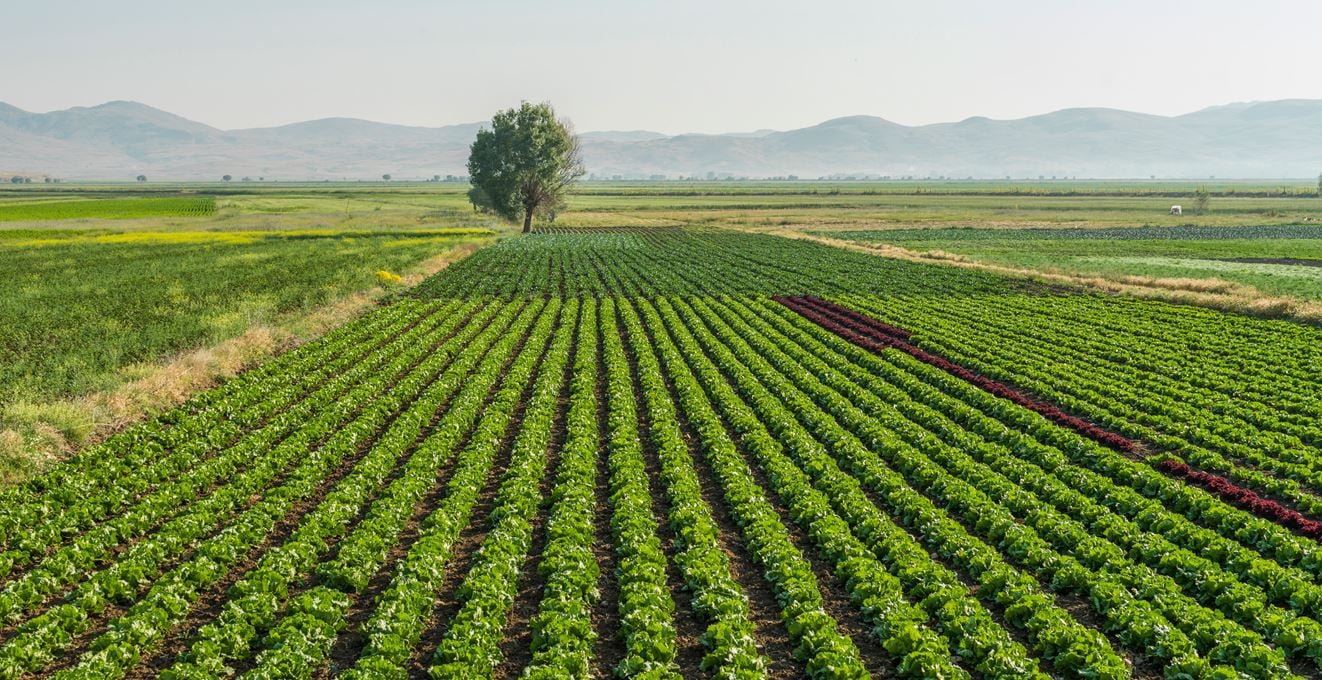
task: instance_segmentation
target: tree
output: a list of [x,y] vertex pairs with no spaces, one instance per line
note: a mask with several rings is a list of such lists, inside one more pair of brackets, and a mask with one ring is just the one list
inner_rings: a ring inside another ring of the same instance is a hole
[[390,181],[392,176],[389,174],[383,174],[381,178],[385,181]]
[[1322,173],[1320,173],[1318,177],[1318,188],[1317,195],[1322,198]]
[[1205,214],[1208,210],[1210,202],[1210,191],[1204,186],[1199,186],[1194,193],[1194,213],[1200,215]]
[[225,182],[229,182],[232,180],[232,176],[228,174],[222,176],[222,180]]
[[141,182],[146,182],[147,180],[147,176],[141,174],[136,177],[136,181]]
[[511,222],[523,221],[523,233],[529,233],[534,215],[542,215],[553,219],[556,210],[562,205],[566,190],[585,173],[581,157],[579,141],[567,120],[558,119],[550,103],[534,104],[523,102],[519,108],[502,111],[493,116],[491,129],[481,128],[471,146],[468,167],[472,187],[468,195],[475,208],[495,214]]

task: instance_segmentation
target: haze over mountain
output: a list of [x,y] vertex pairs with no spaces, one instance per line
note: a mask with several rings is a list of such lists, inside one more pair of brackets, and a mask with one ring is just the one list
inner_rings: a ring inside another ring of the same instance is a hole
[[[841,174],[892,176],[1004,177],[1071,176],[1097,178],[1145,177],[1204,178],[1209,176],[1247,178],[1315,177],[1322,168],[1322,100],[1284,100],[1231,104],[1171,117],[1100,108],[1074,108],[1013,121],[975,117],[953,123],[905,126],[872,116],[846,116],[794,131],[669,135],[639,130],[582,133],[588,171],[599,176],[799,176],[805,178]],[[468,147],[482,123],[429,127],[401,126],[347,118],[329,118],[270,128],[222,130],[135,102],[117,101],[96,106],[33,114],[0,102],[0,171],[78,179],[128,179],[144,173],[154,180],[212,180],[224,174],[286,180],[317,179],[373,179],[387,173],[398,179],[464,174]]]

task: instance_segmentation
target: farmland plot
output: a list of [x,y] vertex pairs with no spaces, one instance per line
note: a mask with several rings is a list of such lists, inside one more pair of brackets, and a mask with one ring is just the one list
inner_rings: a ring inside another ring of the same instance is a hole
[[160,197],[156,198],[104,198],[97,200],[50,200],[0,205],[0,222],[93,219],[119,220],[160,216],[201,217],[212,215],[216,212],[215,199],[210,197]]
[[803,242],[733,232],[656,229],[537,234],[499,242],[420,285],[414,294],[82,453],[50,474],[0,494],[0,676],[248,678],[881,677],[1273,678],[1318,675],[1322,652],[1322,554],[1315,539],[1319,505],[1319,331],[1309,327],[1017,283],[974,272],[882,259]]

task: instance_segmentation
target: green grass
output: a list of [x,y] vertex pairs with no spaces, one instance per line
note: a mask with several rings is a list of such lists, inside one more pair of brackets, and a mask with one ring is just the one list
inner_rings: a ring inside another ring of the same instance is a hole
[[1322,226],[1299,226],[1273,227],[1194,227],[1070,230],[941,229],[819,233],[849,240],[892,244],[915,251],[953,253],[979,262],[1058,273],[1115,278],[1134,276],[1165,278],[1213,278],[1249,286],[1269,295],[1322,301],[1322,268],[1302,265],[1249,263],[1228,261],[1241,258],[1322,260]]
[[1011,241],[1062,241],[1085,240],[1120,241],[1201,241],[1234,240],[1322,239],[1322,225],[1298,225],[1243,227],[1204,227],[1185,226],[1094,229],[996,229],[972,228],[854,231],[825,234],[850,240],[900,242],[943,241],[988,242]]
[[216,201],[210,197],[164,197],[136,198],[113,198],[66,200],[0,204],[0,222],[65,220],[87,218],[121,220],[160,216],[206,217],[215,213]]
[[283,314],[307,310],[353,292],[377,285],[376,271],[398,272],[474,237],[472,232],[380,232],[273,233],[187,232],[73,235],[37,240],[0,239],[0,317],[0,402],[37,400],[107,388],[116,383],[118,371],[128,365],[238,335],[251,326]]

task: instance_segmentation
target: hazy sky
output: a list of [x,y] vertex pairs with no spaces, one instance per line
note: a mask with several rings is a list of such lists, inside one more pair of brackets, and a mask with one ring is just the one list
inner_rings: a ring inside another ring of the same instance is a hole
[[958,120],[975,114],[1008,119],[1072,106],[1106,106],[1172,115],[1230,101],[1322,97],[1322,59],[1319,55],[1322,3],[1315,0],[983,0],[636,1],[232,0],[203,3],[190,0],[4,0],[0,28],[0,100],[35,112],[130,98],[222,128],[276,125],[326,116],[350,116],[403,124],[438,125],[479,120],[522,99],[551,101],[582,130],[623,129],[714,132],[799,127],[842,115],[871,114],[908,124]]

